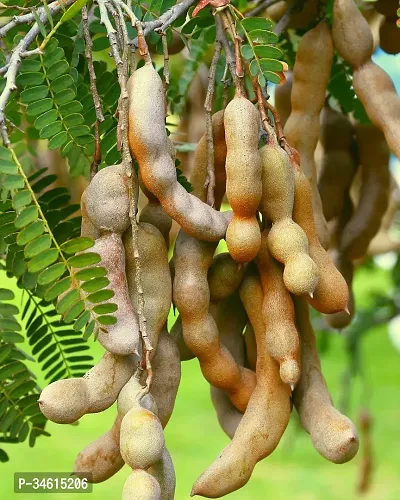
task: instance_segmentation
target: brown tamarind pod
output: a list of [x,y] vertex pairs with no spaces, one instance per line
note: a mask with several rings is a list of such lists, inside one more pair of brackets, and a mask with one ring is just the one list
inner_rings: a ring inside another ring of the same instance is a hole
[[283,280],[288,290],[297,295],[312,295],[318,283],[318,270],[308,253],[308,242],[307,237],[302,228],[292,220],[294,193],[294,172],[291,167],[288,155],[279,145],[275,136],[270,132],[268,142],[259,150],[262,161],[262,199],[259,207],[264,219],[272,222],[272,228],[268,236],[268,248],[275,259],[284,264]]
[[323,376],[321,372],[321,366],[316,346],[315,335],[310,322],[308,306],[304,299],[294,297],[297,325],[301,340],[302,352],[302,371],[300,380],[294,392],[294,403],[303,427],[310,435],[314,448],[326,459],[335,463],[344,463],[350,460],[356,455],[359,445],[357,432],[351,421],[334,407]]
[[171,458],[170,454],[165,447],[161,459],[149,468],[148,471],[157,481],[161,489],[160,500],[174,500],[175,496],[176,479],[174,466]]
[[394,55],[400,53],[400,30],[396,23],[398,18],[395,14],[393,17],[385,17],[382,22],[379,29],[379,45],[382,50],[388,54]]
[[290,71],[285,73],[286,79],[286,83],[275,86],[274,103],[276,109],[279,115],[280,119],[281,126],[284,127],[290,115],[292,110],[291,103],[291,95],[293,80],[293,75],[292,71]]
[[183,336],[182,323],[182,319],[179,314],[177,318],[171,329],[171,333],[170,334],[176,343],[179,353],[181,361],[188,361],[193,359],[196,357],[186,344]]
[[132,471],[128,478],[125,482],[123,487],[122,500],[132,500],[133,498],[136,500],[161,500],[161,489],[157,480],[150,474],[144,470],[137,469]]
[[[155,353],[159,336],[168,317],[172,299],[172,286],[168,258],[168,252],[163,237],[157,228],[150,224],[138,223],[138,241],[142,288],[145,299],[144,312],[146,323],[147,334],[153,349],[153,354]],[[138,297],[135,276],[136,269],[131,229],[126,231],[123,238],[126,255],[126,272],[128,283],[130,299],[136,311],[138,310]]]
[[319,273],[319,278],[318,283],[312,298],[308,296],[307,300],[317,311],[329,314],[346,310],[348,306],[349,293],[345,279],[336,268],[329,256],[321,244],[318,237],[315,225],[312,204],[312,190],[309,182],[301,170],[294,165],[295,177],[295,192],[293,214],[293,220],[302,227],[306,234],[309,242],[309,250],[310,256],[317,266]]
[[[227,148],[225,140],[224,117],[224,110],[221,110],[212,115],[212,125],[214,152],[215,195],[215,202],[214,206],[218,210],[220,209],[226,188],[226,177],[225,164],[227,152]],[[193,170],[191,174],[190,181],[193,188],[192,194],[197,197],[203,202],[207,202],[207,148],[206,135],[204,134],[201,138],[197,146],[195,153],[195,162]]]
[[235,262],[229,253],[220,253],[214,257],[213,261],[208,271],[208,281],[210,293],[210,302],[218,302],[228,298],[238,289],[243,279],[245,271],[245,267]]
[[216,247],[216,243],[201,242],[186,234],[181,229],[176,240],[174,257],[175,265],[175,277],[173,285],[173,298],[182,319],[183,335],[186,345],[198,358],[203,375],[210,384],[227,391],[234,405],[241,411],[245,409],[255,384],[255,376],[251,371],[237,365],[229,352],[219,341],[218,329],[214,319],[209,312],[210,294],[207,278],[208,269],[211,265],[214,252]]
[[388,204],[388,197],[390,185],[389,158],[389,151],[383,134],[376,126],[356,124],[355,128],[361,166],[362,181],[359,202],[352,217],[343,229],[340,242],[340,252],[349,259],[353,260],[363,257],[367,251],[370,242],[377,233]]
[[211,498],[221,497],[238,489],[247,483],[257,462],[269,455],[276,447],[288,423],[290,415],[290,388],[280,380],[278,363],[269,356],[265,344],[265,328],[262,315],[263,292],[258,276],[253,274],[247,274],[240,288],[240,295],[255,332],[258,352],[257,365],[257,383],[246,410],[231,442],[222,452],[214,462],[196,481],[192,490],[192,495],[200,495]]
[[81,205],[82,222],[81,223],[81,236],[90,238],[94,240],[100,237],[100,231],[91,220],[87,214],[85,197],[86,198],[85,192],[83,192],[80,203]]
[[[306,33],[300,40],[293,72],[293,83],[291,97],[292,111],[285,126],[284,132],[290,145],[298,151],[301,159],[300,165],[312,188],[312,204],[318,236],[323,247],[327,248],[329,244],[329,233],[323,213],[322,205],[317,185],[317,170],[314,156],[319,137],[320,128],[319,117],[325,101],[325,95],[330,76],[333,53],[333,46],[330,31],[326,22],[322,22]],[[318,75],[318,78],[310,78],[310,75]]]
[[354,0],[334,0],[333,9],[332,36],[334,44],[340,56],[354,68],[358,68],[364,64],[370,59],[373,52],[373,39],[371,31],[367,21],[362,14]]
[[244,333],[244,338],[246,350],[246,358],[249,365],[254,372],[256,368],[257,356],[257,347],[254,330],[250,322],[246,326]]
[[132,356],[119,356],[106,352],[98,363],[86,373],[83,377],[66,379],[56,381],[47,386],[42,392],[39,399],[39,406],[42,413],[51,421],[62,424],[75,422],[84,415],[90,413],[98,413],[110,407],[116,400],[120,391],[132,374],[134,361]]
[[261,159],[258,151],[259,119],[257,110],[249,100],[242,96],[235,96],[225,109],[224,117],[225,137],[227,147],[226,166],[227,181],[226,186],[226,194],[233,211],[233,217],[227,228],[226,239],[229,252],[236,261],[242,263],[252,261],[259,251],[260,243],[260,230],[256,214],[262,196],[261,175]]
[[299,339],[295,323],[293,303],[290,294],[286,288],[283,280],[281,267],[274,260],[271,256],[268,249],[268,230],[264,230],[262,234],[262,239],[261,248],[257,260],[257,264],[259,271],[263,292],[263,299],[262,312],[264,324],[266,332],[266,340],[265,347],[270,355],[279,363],[280,369],[280,376],[283,382],[292,386],[296,385],[300,376],[300,354]]
[[129,199],[128,190],[129,184],[133,181],[126,175],[125,168],[121,165],[114,165],[102,169],[95,175],[89,185],[84,192],[82,198],[85,213],[95,227],[101,231],[109,231],[115,233],[122,233],[130,226],[129,211]]
[[217,241],[224,237],[228,222],[225,216],[186,191],[184,187],[178,183],[175,165],[169,154],[165,124],[165,98],[163,82],[151,63],[147,63],[142,67],[135,71],[128,82],[129,102],[129,144],[132,152],[138,162],[142,179],[147,189],[157,197],[165,211],[189,234],[207,241]]
[[318,182],[318,189],[321,197],[324,214],[327,221],[340,216],[343,204],[344,194],[350,187],[356,172],[357,166],[354,161],[351,152],[352,143],[354,134],[354,129],[347,116],[326,104],[321,113],[321,134],[320,139],[324,151],[321,162],[321,167]]
[[243,415],[243,414],[236,409],[226,392],[213,386],[210,386],[210,390],[211,400],[215,409],[219,425],[226,435],[232,439]]

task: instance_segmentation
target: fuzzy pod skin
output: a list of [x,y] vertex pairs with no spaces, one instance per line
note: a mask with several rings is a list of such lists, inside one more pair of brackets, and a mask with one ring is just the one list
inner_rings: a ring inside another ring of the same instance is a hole
[[160,460],[148,469],[148,473],[152,475],[157,481],[161,489],[160,500],[174,500],[175,496],[176,480],[175,470],[170,454],[165,447],[162,456]]
[[400,30],[396,24],[397,20],[397,15],[392,17],[385,17],[382,22],[380,26],[379,31],[380,38],[379,45],[382,50],[388,54],[394,55],[400,53]]
[[123,232],[130,226],[129,211],[129,203],[128,188],[131,181],[126,174],[124,167],[121,165],[114,165],[100,170],[93,178],[89,185],[84,192],[82,197],[84,210],[92,223],[98,230],[119,233]]
[[274,96],[275,100],[274,104],[280,118],[280,123],[282,127],[284,127],[290,115],[292,110],[291,103],[291,95],[293,80],[293,75],[292,71],[288,71],[290,72],[285,73],[286,79],[286,83],[275,86],[275,92]]
[[143,470],[133,470],[123,485],[122,500],[161,500],[161,489],[157,480],[149,473]]
[[[161,234],[157,228],[150,224],[142,223],[138,223],[138,241],[142,288],[145,299],[144,314],[146,319],[147,333],[155,354],[159,336],[167,320],[172,299],[172,285],[169,265],[168,262],[168,250]],[[135,277],[135,261],[133,251],[132,234],[131,229],[125,232],[123,239],[126,256],[126,272],[128,283],[130,300],[136,311],[138,307],[138,301]]]
[[100,231],[91,220],[87,214],[86,205],[86,196],[85,191],[82,194],[80,205],[81,203],[81,212],[82,216],[81,229],[81,236],[90,238],[94,240],[100,237]]
[[208,281],[210,293],[210,302],[218,302],[228,298],[238,289],[243,279],[245,271],[245,267],[235,262],[229,253],[222,253],[215,256],[208,272]]
[[318,181],[318,188],[321,198],[323,207],[324,215],[327,221],[340,216],[343,204],[344,194],[350,187],[358,167],[355,162],[351,151],[354,134],[354,129],[348,118],[342,113],[326,105],[321,112],[321,143],[323,147],[323,153]]
[[115,295],[101,304],[113,303],[117,304],[118,308],[114,315],[118,321],[115,324],[99,330],[97,338],[101,345],[110,352],[119,355],[139,354],[141,348],[140,341],[138,317],[129,296],[127,276],[125,269],[127,262],[123,242],[120,234],[114,233],[106,233],[96,240],[94,246],[89,249],[88,252],[97,252],[101,257],[100,265],[107,269],[107,277],[110,282],[105,289],[111,289]]
[[240,288],[240,295],[256,335],[258,352],[257,367],[257,383],[246,410],[231,442],[222,452],[214,462],[196,481],[192,490],[192,495],[196,494],[210,498],[218,498],[237,490],[247,483],[257,462],[271,454],[278,444],[288,423],[290,415],[290,388],[280,380],[278,364],[269,355],[265,346],[265,329],[261,311],[263,299],[263,294],[259,278],[255,275],[247,274]]
[[376,126],[357,124],[355,127],[361,166],[361,186],[359,202],[351,218],[344,228],[341,236],[340,247],[340,252],[350,260],[355,260],[364,256],[372,239],[378,232],[384,215],[387,210],[390,185],[389,159],[390,155],[384,136]]
[[226,237],[228,249],[234,260],[243,263],[253,260],[259,251],[260,241],[260,230],[256,216],[257,209],[262,197],[261,175],[262,171],[261,160],[258,150],[259,120],[257,110],[249,100],[242,96],[235,96],[225,109],[224,118],[225,136],[227,148],[226,165],[226,173],[227,177],[226,188],[227,197],[234,213],[233,218],[228,227]]
[[[212,124],[214,151],[215,194],[215,208],[219,211],[226,189],[226,176],[225,165],[227,152],[227,148],[225,140],[224,117],[224,110],[221,110],[212,115]],[[192,194],[197,197],[203,202],[207,202],[207,189],[206,185],[207,175],[207,150],[206,133],[201,138],[197,146],[195,153],[195,164],[190,179],[193,190]]]
[[171,333],[170,334],[174,340],[178,348],[180,359],[182,361],[190,361],[196,357],[186,344],[183,336],[182,319],[179,314],[177,318],[171,329]]
[[87,413],[95,413],[103,411],[111,406],[117,398],[119,393],[132,374],[134,363],[133,357],[129,356],[122,357],[106,352],[98,363],[81,378],[73,378],[56,381],[46,387],[42,392],[39,399],[39,407],[43,414],[51,421],[62,424],[73,423]]
[[273,259],[268,250],[268,230],[264,230],[262,234],[262,242],[257,261],[263,292],[262,315],[266,333],[265,347],[270,355],[280,364],[280,376],[283,382],[291,386],[295,386],[300,378],[300,349],[298,333],[295,325],[294,308],[291,296],[285,286],[280,266]]
[[370,58],[373,52],[373,39],[371,31],[367,21],[360,11],[356,3],[352,0],[334,0],[333,9],[332,36],[335,47],[342,58],[354,68],[358,68],[367,62]]
[[351,421],[334,407],[323,376],[321,372],[321,367],[316,344],[315,336],[310,322],[308,306],[304,299],[294,297],[296,319],[301,339],[302,351],[302,373],[299,383],[294,392],[294,403],[303,427],[310,435],[315,449],[325,458],[334,463],[345,463],[352,459],[358,451],[359,443],[356,429]]
[[319,273],[319,281],[312,297],[306,298],[315,310],[326,314],[330,314],[346,310],[348,306],[349,292],[345,279],[336,268],[329,256],[321,244],[318,237],[315,225],[312,207],[312,192],[310,184],[301,170],[294,165],[295,175],[295,194],[293,214],[293,220],[302,227],[307,236],[309,243],[309,250],[310,256],[317,266]]
[[175,165],[169,154],[165,124],[165,95],[162,80],[150,62],[134,72],[128,82],[129,104],[129,143],[131,151],[139,163],[140,173],[144,184],[159,200],[165,211],[188,233],[197,238],[208,241],[218,241],[225,236],[228,221],[225,216],[186,191],[184,187],[178,183]]
[[[329,244],[329,233],[323,213],[322,204],[317,185],[317,170],[314,156],[319,138],[320,128],[319,119],[321,111],[324,105],[327,86],[330,78],[333,55],[333,46],[330,31],[326,22],[322,22],[306,33],[300,40],[293,72],[293,83],[291,96],[292,112],[285,126],[284,132],[289,144],[298,151],[301,159],[301,168],[309,181],[312,188],[312,204],[318,236],[323,247],[327,248]],[[318,78],[310,78],[310,75],[318,75]]]
[[244,334],[244,338],[246,350],[246,359],[248,364],[250,368],[254,371],[256,370],[257,354],[257,347],[254,330],[251,324],[252,323],[248,323],[245,329]]
[[175,277],[173,287],[173,298],[182,319],[183,333],[184,340],[188,347],[198,358],[203,375],[210,384],[227,391],[234,405],[241,411],[245,409],[255,384],[255,376],[251,371],[237,365],[229,351],[219,341],[217,324],[209,312],[210,294],[207,278],[208,270],[211,266],[216,244],[198,241],[181,230],[178,235],[175,246],[174,260],[175,264]]

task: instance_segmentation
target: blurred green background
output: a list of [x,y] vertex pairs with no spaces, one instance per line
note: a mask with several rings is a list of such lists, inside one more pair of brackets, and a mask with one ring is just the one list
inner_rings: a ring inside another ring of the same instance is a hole
[[[395,349],[388,336],[386,326],[370,329],[363,340],[361,350],[365,373],[365,381],[357,379],[350,387],[350,404],[348,414],[359,428],[358,416],[361,405],[367,403],[373,418],[373,473],[371,489],[363,497],[368,500],[400,500],[400,449],[399,442],[400,426],[400,353]],[[313,448],[308,435],[299,426],[294,413],[291,422],[277,450],[257,466],[249,483],[239,491],[228,496],[233,500],[276,499],[317,500],[323,498],[327,500],[361,498],[356,492],[362,461],[363,447],[352,462],[342,465],[329,464]],[[197,360],[183,363],[182,379],[174,412],[166,431],[166,442],[174,461],[177,475],[176,500],[188,499],[193,481],[212,462],[229,440],[220,429],[209,396],[209,387],[201,375]],[[29,448],[28,443],[4,446],[11,460],[1,466],[0,499],[21,499],[36,498],[29,494],[17,494],[13,492],[13,476],[15,471],[70,472],[76,455],[89,443],[111,427],[115,414],[115,407],[100,414],[84,416],[78,425],[58,425],[51,423],[46,427],[52,437],[40,437],[34,448]],[[343,374],[349,364],[345,348],[345,335],[333,334],[319,338],[319,343],[325,346],[321,355],[323,370],[335,403],[341,399],[343,388]],[[355,290],[359,308],[369,306],[373,292],[387,294],[392,286],[391,271],[376,267],[372,269],[361,268],[356,276]],[[94,485],[94,492],[90,498],[103,499],[120,499],[123,484],[130,471],[125,466],[120,472],[103,484]],[[98,343],[93,343],[92,353],[97,361],[104,350]],[[64,499],[64,494],[47,494],[44,498],[48,500]],[[0,286],[10,285],[10,281],[1,272]],[[75,493],[66,498],[87,498]],[[22,293],[12,284],[18,299]],[[38,384],[45,385],[38,372]],[[20,345],[29,353],[29,345]]]

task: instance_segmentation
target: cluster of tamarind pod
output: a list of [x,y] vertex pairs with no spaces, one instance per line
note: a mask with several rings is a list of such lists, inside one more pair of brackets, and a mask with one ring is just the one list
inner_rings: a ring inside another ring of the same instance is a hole
[[[139,214],[136,249],[130,210],[130,179],[121,164],[108,167],[97,173],[82,196],[82,234],[96,240],[91,250],[99,253],[115,296],[108,301],[117,304],[116,323],[100,331],[97,338],[107,353],[83,378],[55,381],[42,391],[39,404],[45,416],[56,423],[73,423],[86,414],[103,411],[117,401],[117,414],[111,429],[81,451],[75,460],[74,473],[95,483],[107,480],[126,464],[132,469],[123,489],[123,499],[169,500],[175,498],[175,471],[163,434],[173,410],[181,375],[180,362],[197,358],[203,375],[209,383],[218,421],[232,441],[194,483],[191,494],[212,498],[222,497],[246,485],[256,464],[274,451],[287,427],[293,405],[316,450],[327,460],[340,464],[351,460],[358,451],[358,434],[352,422],[334,407],[323,375],[310,318],[310,307],[324,314],[328,323],[340,329],[350,322],[354,309],[351,288],[354,264],[365,256],[378,233],[387,234],[395,209],[388,207],[389,194],[395,191],[388,169],[389,148],[400,156],[400,103],[389,77],[371,61],[372,41],[370,28],[352,0],[335,0],[332,31],[324,20],[301,37],[292,76],[276,93],[277,114],[258,93],[258,110],[240,86],[227,106],[212,116],[214,180],[211,184],[206,135],[198,143],[191,180],[193,190],[190,194],[177,181],[174,146],[165,129],[165,91],[162,80],[150,61],[134,71],[129,81],[129,147],[139,166],[140,186],[149,201]],[[361,125],[329,105],[326,95],[334,49],[354,68],[354,87],[373,124]],[[169,234],[174,219],[180,226],[172,258],[168,263]],[[166,325],[172,302],[180,314],[169,332]],[[215,254],[219,241],[225,237],[228,251]],[[225,194],[232,211],[220,211]],[[274,121],[267,118],[265,106],[274,112]],[[206,203],[212,185],[214,204]],[[318,141],[321,153],[316,160]],[[140,270],[141,288],[137,285]]]

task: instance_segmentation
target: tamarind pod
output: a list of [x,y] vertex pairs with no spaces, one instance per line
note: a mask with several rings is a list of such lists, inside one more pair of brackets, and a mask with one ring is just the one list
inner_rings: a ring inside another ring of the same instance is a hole
[[265,347],[269,355],[273,357],[280,365],[280,376],[283,382],[292,386],[297,384],[300,376],[300,351],[298,334],[295,323],[293,303],[290,294],[286,288],[283,279],[281,269],[271,256],[268,250],[269,235],[267,230],[263,230],[261,248],[256,261],[259,271],[263,292],[262,316],[266,333]]
[[245,269],[243,266],[234,261],[229,253],[225,252],[215,256],[211,265],[208,271],[208,282],[210,293],[210,302],[218,302],[228,298],[237,290],[243,280]]
[[211,265],[216,244],[212,243],[199,241],[186,234],[181,229],[176,240],[174,257],[175,261],[175,277],[173,287],[173,298],[182,318],[183,336],[188,347],[198,358],[203,375],[209,383],[228,392],[233,403],[238,409],[243,411],[246,407],[255,383],[255,376],[251,371],[237,365],[229,351],[220,342],[216,323],[209,311],[210,295],[207,277],[208,270]]
[[353,86],[356,94],[364,106],[368,116],[374,125],[378,127],[385,135],[386,140],[390,150],[400,159],[400,135],[398,131],[398,127],[400,112],[400,99],[396,92],[392,81],[388,74],[373,62],[369,60],[367,63],[354,71],[353,76]]
[[332,36],[334,45],[340,56],[354,68],[358,68],[364,64],[370,59],[373,52],[373,39],[371,31],[367,21],[362,14],[353,0],[334,0],[333,7]]
[[330,314],[341,311],[345,311],[348,305],[349,291],[345,280],[335,266],[327,253],[320,243],[316,230],[312,205],[312,192],[310,184],[304,174],[299,168],[295,168],[295,193],[293,213],[293,220],[302,227],[307,236],[309,243],[309,250],[310,256],[317,266],[319,273],[319,278],[318,283],[313,295],[313,298],[309,297],[307,299],[314,309],[323,313]]
[[254,330],[251,324],[252,323],[248,323],[245,329],[244,334],[244,338],[246,350],[246,358],[251,369],[255,371],[256,367],[257,357],[257,346],[255,338]]
[[160,500],[174,500],[175,496],[176,479],[174,467],[170,454],[165,447],[161,459],[156,463],[149,468],[148,471],[157,481],[160,486],[161,490]]
[[117,398],[120,391],[132,374],[134,361],[132,356],[119,356],[106,352],[98,363],[82,377],[59,380],[48,385],[42,392],[38,401],[41,412],[50,420],[57,423],[73,423],[86,414],[100,412],[111,406]]
[[114,314],[117,320],[116,324],[99,329],[97,338],[101,345],[110,352],[120,355],[139,354],[140,344],[139,329],[138,318],[129,296],[127,277],[125,270],[125,265],[129,263],[126,257],[123,242],[120,234],[114,233],[106,233],[96,240],[94,246],[87,251],[99,253],[101,260],[100,265],[107,269],[107,277],[110,282],[105,289],[113,290],[114,296],[101,304],[114,303],[118,305],[118,309]]
[[374,256],[379,255],[390,252],[398,252],[400,249],[400,241],[393,239],[388,233],[379,232],[373,239],[370,244],[368,248],[367,255],[370,256]]
[[263,194],[260,206],[260,210],[265,220],[270,220],[273,224],[268,237],[268,243],[269,249],[274,258],[283,263],[285,267],[283,277],[285,284],[289,291],[297,295],[312,295],[318,282],[318,271],[315,264],[308,254],[308,240],[302,228],[293,222],[292,218],[294,194],[294,172],[291,167],[289,158],[285,151],[280,147],[276,139],[270,134],[268,143],[259,150],[262,161],[262,180]]
[[323,207],[324,215],[327,221],[339,216],[341,212],[343,204],[344,194],[350,187],[356,172],[357,166],[353,160],[351,152],[354,130],[352,125],[347,117],[342,113],[335,110],[329,106],[325,105],[321,113],[321,135],[320,139],[324,150],[318,182],[318,188],[321,198]]
[[158,415],[158,406],[155,399],[151,393],[146,394],[141,398],[143,387],[136,373],[132,375],[132,376],[124,386],[118,396],[117,404],[118,408],[118,414],[122,419],[128,412],[128,411],[134,407],[142,407]]
[[389,153],[384,136],[377,127],[370,125],[363,125],[357,124],[355,128],[360,157],[362,180],[359,202],[351,218],[344,228],[341,236],[340,247],[341,253],[351,260],[355,260],[364,256],[372,239],[377,233],[388,204],[388,196],[390,185],[390,174],[388,166],[389,160]]
[[87,213],[86,206],[86,195],[84,191],[82,194],[80,205],[81,203],[81,212],[82,216],[81,229],[81,236],[91,238],[94,240],[100,237],[100,233],[99,229],[95,226],[89,217]]
[[[319,3],[315,0],[307,0],[303,5],[301,10],[291,12],[290,20],[287,26],[290,29],[304,29],[311,23],[317,19],[319,12]],[[276,22],[280,20],[289,8],[293,7],[295,2],[290,0],[286,1],[280,1],[270,6],[266,9],[264,17],[267,17]]]
[[110,231],[114,233],[122,233],[130,226],[129,211],[129,202],[128,187],[131,181],[126,174],[125,169],[122,165],[114,165],[102,169],[95,175],[88,186],[85,190],[82,197],[84,201],[83,204],[85,212],[94,226],[101,231]]
[[294,297],[297,325],[301,340],[302,352],[302,371],[300,380],[294,391],[294,403],[303,427],[310,435],[314,448],[325,458],[334,463],[344,463],[350,460],[356,455],[359,445],[357,432],[352,422],[334,407],[323,376],[321,372],[321,367],[316,345],[315,335],[310,322],[308,304],[301,298]]
[[400,30],[396,23],[398,18],[396,16],[389,18],[390,17],[385,17],[380,25],[379,32],[380,38],[379,45],[382,50],[388,54],[394,55],[400,53]]
[[210,394],[213,405],[216,412],[219,425],[226,435],[232,439],[243,415],[242,413],[237,410],[231,401],[227,393],[223,390],[210,385]]
[[264,13],[264,17],[268,18],[274,21],[275,23],[278,22],[285,13],[288,7],[288,3],[284,0],[281,0],[267,7]]
[[[325,95],[330,76],[333,53],[333,46],[330,31],[325,20],[306,33],[300,40],[293,72],[293,83],[291,96],[292,112],[285,126],[284,132],[290,145],[298,151],[301,159],[301,167],[312,187],[312,204],[318,236],[323,247],[327,248],[329,244],[329,234],[323,213],[322,204],[317,185],[317,176],[316,165],[314,156],[319,137],[320,128],[319,119],[325,100]],[[318,74],[318,78],[309,78],[313,74]]]
[[258,151],[259,119],[257,111],[251,102],[243,96],[237,96],[227,105],[224,115],[225,138],[227,147],[226,166],[226,194],[233,211],[233,217],[227,228],[226,239],[228,249],[234,260],[243,263],[253,260],[259,251],[260,243],[260,230],[256,214],[262,195],[261,176],[262,170],[261,159]]
[[[212,126],[214,150],[215,195],[215,202],[214,206],[218,210],[220,209],[226,188],[226,176],[225,165],[227,150],[225,139],[224,118],[224,110],[221,110],[212,115]],[[207,202],[207,187],[206,183],[207,179],[207,150],[206,133],[201,138],[197,146],[195,153],[195,164],[190,179],[193,190],[192,194],[197,197],[203,202]]]
[[157,480],[150,474],[144,470],[136,469],[138,470],[133,470],[125,482],[123,487],[122,500],[161,500],[161,489]]
[[[145,298],[144,313],[146,320],[147,335],[153,348],[152,356],[156,351],[158,339],[164,325],[167,320],[172,300],[172,286],[168,258],[168,250],[161,234],[157,228],[150,224],[138,223],[138,241],[141,275],[141,281],[143,292]],[[134,308],[138,311],[138,297],[135,276],[135,263],[131,229],[124,233],[123,239],[126,255],[126,272],[128,283],[130,299]]]
[[291,93],[293,81],[293,75],[292,71],[288,71],[290,72],[285,73],[286,79],[286,83],[275,86],[274,103],[276,109],[279,115],[280,119],[281,126],[284,127],[290,115],[292,110],[291,105]]
[[240,295],[255,332],[258,352],[257,365],[257,383],[246,410],[231,442],[222,452],[214,462],[196,481],[192,490],[192,496],[197,494],[209,498],[217,498],[233,492],[246,484],[257,462],[269,455],[276,447],[288,423],[290,415],[290,388],[280,380],[278,364],[269,356],[265,344],[265,328],[262,316],[263,293],[259,279],[255,274],[246,274],[240,289]]
[[185,342],[183,335],[182,326],[182,319],[179,314],[177,318],[171,329],[171,333],[170,334],[176,343],[178,348],[181,361],[188,361],[193,359],[196,357],[188,347]]
[[150,62],[135,71],[128,81],[129,105],[129,144],[132,152],[138,162],[143,182],[147,188],[158,198],[165,211],[190,235],[208,241],[219,241],[225,234],[228,222],[225,216],[186,191],[184,187],[178,183],[175,165],[168,153],[167,136],[165,130],[165,98],[162,80]]

